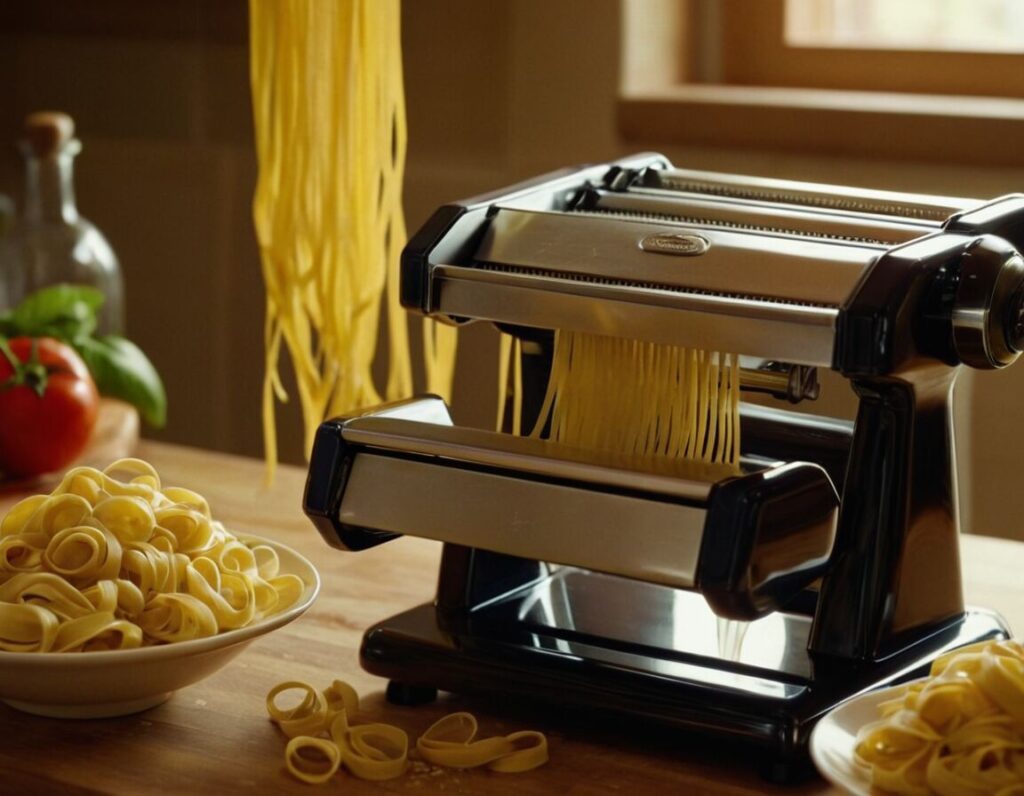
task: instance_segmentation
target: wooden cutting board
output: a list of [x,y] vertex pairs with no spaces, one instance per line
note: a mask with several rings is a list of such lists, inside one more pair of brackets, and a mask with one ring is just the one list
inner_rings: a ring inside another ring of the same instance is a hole
[[[102,468],[117,459],[132,456],[138,444],[140,435],[140,420],[138,412],[133,406],[115,399],[101,398],[97,421],[89,445],[80,457],[69,466],[86,465]],[[49,491],[59,478],[59,474],[47,474],[24,479],[0,480],[0,493],[20,490]]]

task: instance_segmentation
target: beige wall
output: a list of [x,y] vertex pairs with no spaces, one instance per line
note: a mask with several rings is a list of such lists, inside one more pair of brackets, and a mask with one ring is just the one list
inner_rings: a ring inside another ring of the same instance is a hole
[[[129,332],[152,356],[166,378],[172,405],[165,439],[260,455],[259,399],[262,370],[262,288],[248,209],[255,176],[249,113],[243,1],[217,4],[219,26],[180,24],[172,30],[87,26],[87,34],[49,23],[42,15],[0,30],[0,68],[9,91],[0,111],[0,137],[13,141],[22,113],[42,107],[64,108],[76,116],[85,148],[78,163],[80,209],[106,232],[122,259],[127,280]],[[614,120],[619,58],[619,0],[405,0],[404,44],[410,133],[406,205],[411,227],[443,201],[460,198],[570,163],[606,159],[626,152],[617,139]],[[654,132],[649,145],[687,166],[918,191],[988,196],[1024,188],[1024,170],[899,163],[663,146]],[[1024,422],[1015,408],[1024,383],[1024,367],[976,377],[973,403],[961,426],[962,443],[969,443],[971,516],[967,527],[996,534],[1024,535],[1017,518],[1024,509],[1024,492],[1012,488],[1024,441]],[[466,331],[454,407],[462,423],[489,424],[494,405],[494,332],[482,326]],[[282,414],[282,452],[289,461],[301,460],[297,417],[292,409]],[[844,384],[829,379],[821,409],[849,415],[854,404]],[[0,191],[21,193],[18,159],[6,149],[0,159]],[[182,0],[172,4],[200,18],[211,2]]]

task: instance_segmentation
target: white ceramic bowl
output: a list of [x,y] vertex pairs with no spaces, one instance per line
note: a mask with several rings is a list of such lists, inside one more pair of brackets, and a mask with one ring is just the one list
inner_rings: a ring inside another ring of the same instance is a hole
[[909,683],[862,694],[843,703],[832,710],[819,721],[812,732],[810,740],[811,757],[824,778],[850,796],[871,796],[872,790],[869,771],[856,763],[854,756],[857,735],[862,727],[880,718],[879,705],[888,700],[897,698],[907,690]]
[[246,535],[241,537],[244,541],[270,545],[279,555],[281,572],[298,575],[307,586],[296,605],[250,626],[224,632],[212,637],[135,649],[78,653],[0,653],[0,700],[17,709],[39,715],[64,718],[96,718],[124,715],[141,711],[166,701],[175,690],[199,681],[221,668],[246,648],[253,640],[296,619],[312,604],[320,588],[319,575],[309,561],[289,547],[274,541]]

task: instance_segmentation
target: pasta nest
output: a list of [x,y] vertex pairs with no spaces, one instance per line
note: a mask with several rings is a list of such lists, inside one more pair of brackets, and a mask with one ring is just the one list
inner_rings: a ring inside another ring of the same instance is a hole
[[886,792],[904,794],[940,794],[944,796],[1024,796],[1024,647],[1017,641],[984,642],[948,653],[933,664],[930,679],[911,684],[900,697],[880,704],[883,718],[862,728],[857,738],[855,761],[867,771],[874,786]]
[[140,459],[121,459],[102,471],[88,466],[71,469],[52,493],[31,496],[14,505],[0,523],[0,650],[8,652],[63,652],[124,649],[201,638],[253,624],[298,602],[306,586],[297,575],[279,573],[280,562],[274,549],[264,544],[247,544],[212,517],[206,498],[184,487],[163,487],[155,468]]

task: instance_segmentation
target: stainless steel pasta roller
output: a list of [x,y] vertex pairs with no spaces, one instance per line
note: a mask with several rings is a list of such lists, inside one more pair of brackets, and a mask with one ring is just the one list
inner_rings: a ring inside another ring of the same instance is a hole
[[402,257],[403,305],[449,323],[490,322],[522,339],[523,428],[538,419],[552,356],[552,329],[741,354],[740,387],[795,402],[818,397],[817,368],[829,368],[848,380],[860,401],[855,423],[751,403],[741,406],[742,458],[738,469],[597,453],[552,442],[453,426],[443,401],[428,396],[325,422],[316,436],[303,508],[330,545],[355,551],[407,534],[444,542],[437,600],[379,623],[366,633],[361,654],[365,669],[391,679],[390,698],[413,703],[443,691],[493,691],[588,708],[606,709],[759,745],[780,778],[803,758],[810,729],[820,716],[851,695],[923,674],[937,656],[960,645],[1008,634],[999,616],[963,605],[958,552],[959,527],[950,395],[959,367],[1002,368],[1016,360],[1024,345],[1024,196],[984,201],[867,190],[683,170],[650,153],[612,163],[565,170],[489,195],[442,207],[410,241]]

